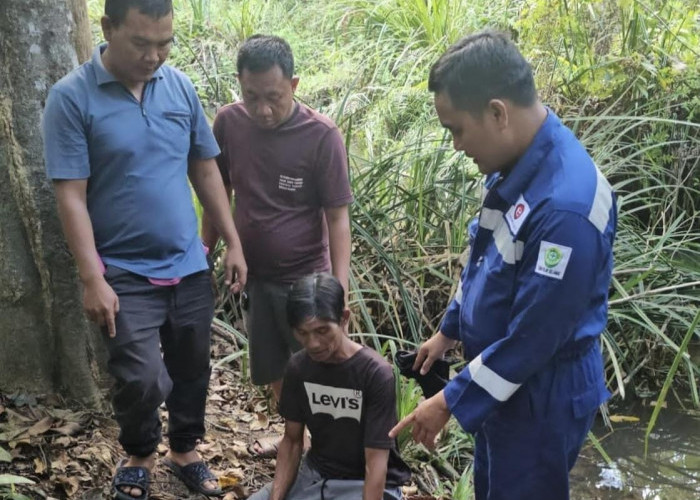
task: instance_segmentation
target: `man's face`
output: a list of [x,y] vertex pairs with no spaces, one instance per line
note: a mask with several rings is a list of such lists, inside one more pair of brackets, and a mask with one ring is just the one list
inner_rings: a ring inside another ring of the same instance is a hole
[[255,123],[262,128],[269,129],[275,128],[284,122],[292,113],[294,104],[294,95],[298,82],[298,77],[286,78],[278,64],[263,72],[251,72],[244,68],[238,78],[241,86],[243,101],[246,110]]
[[341,324],[313,317],[308,319],[296,328],[293,331],[295,337],[313,360],[319,362],[337,362],[341,353],[345,332],[344,328],[346,324],[346,320],[344,318]]
[[153,18],[140,12],[135,8],[130,8],[123,22],[115,27],[107,17],[103,18],[102,25],[105,38],[109,43],[108,47],[109,57],[109,70],[118,78],[125,83],[130,84],[149,81],[154,73],[165,61],[170,51],[173,40],[173,21],[172,12],[158,19]]
[[504,137],[502,123],[494,114],[492,109],[488,108],[480,115],[475,115],[467,111],[455,108],[446,92],[440,92],[435,95],[434,104],[441,124],[452,133],[454,150],[465,152],[466,156],[472,159],[481,173],[486,175],[498,171],[507,166],[510,160],[509,149]]

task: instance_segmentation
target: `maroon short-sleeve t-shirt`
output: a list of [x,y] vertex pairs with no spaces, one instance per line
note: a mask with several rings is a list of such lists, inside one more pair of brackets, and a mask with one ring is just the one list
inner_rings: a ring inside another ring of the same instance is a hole
[[342,137],[332,120],[297,102],[292,115],[285,123],[274,129],[261,129],[248,115],[241,102],[225,106],[218,112],[213,126],[214,134],[222,151],[217,160],[224,182],[233,188],[235,199],[234,219],[242,242],[244,253],[251,276],[277,282],[288,283],[313,272],[330,270],[327,229],[323,209],[347,205],[353,201],[348,176],[347,156]]

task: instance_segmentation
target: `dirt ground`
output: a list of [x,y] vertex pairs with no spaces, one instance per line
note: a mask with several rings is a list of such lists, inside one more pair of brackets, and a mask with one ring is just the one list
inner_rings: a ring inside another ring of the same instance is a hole
[[[18,492],[32,499],[71,499],[94,500],[108,498],[109,486],[115,465],[124,455],[117,442],[118,428],[110,415],[70,408],[61,399],[22,394],[0,395],[0,447],[10,452],[11,462],[0,460],[0,474],[10,473],[30,479],[37,484],[17,486]],[[271,480],[274,472],[274,459],[252,457],[247,448],[258,437],[283,434],[283,423],[276,413],[268,410],[269,401],[264,393],[243,381],[234,364],[213,370],[206,413],[207,436],[197,449],[225,487],[224,500],[244,499]],[[176,500],[205,499],[203,495],[190,493],[183,484],[158,463],[152,477],[151,498],[155,500]],[[231,353],[232,347],[227,341],[215,336],[213,350],[215,360]],[[162,459],[168,449],[162,443],[158,449],[158,460]],[[163,408],[161,412],[165,430],[168,414]],[[410,495],[417,493],[415,487],[408,487],[405,492]],[[414,496],[415,500],[433,498]]]
[[[18,488],[20,492],[34,499],[52,499],[81,498],[87,500],[108,498],[109,486],[115,465],[124,455],[117,441],[118,428],[110,415],[65,408],[61,400],[23,395],[0,396],[0,446],[11,453],[12,463],[0,463],[0,472],[20,475],[35,481],[37,485]],[[225,500],[244,498],[271,479],[274,469],[274,460],[252,457],[247,449],[257,436],[281,434],[283,427],[280,418],[272,415],[267,411],[268,401],[262,393],[240,381],[238,374],[226,368],[213,371],[206,414],[207,436],[197,449],[227,489]],[[188,490],[158,462],[153,477],[150,499],[163,500],[205,498],[200,495],[189,494]],[[158,459],[162,458],[168,448],[162,443],[158,449]],[[165,429],[167,423],[167,412],[163,409],[161,413]]]

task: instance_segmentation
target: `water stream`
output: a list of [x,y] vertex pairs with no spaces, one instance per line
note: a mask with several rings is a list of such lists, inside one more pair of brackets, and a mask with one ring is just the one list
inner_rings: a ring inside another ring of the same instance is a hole
[[592,430],[613,462],[608,465],[598,451],[588,442],[571,474],[571,499],[577,500],[700,500],[700,411],[683,412],[663,409],[650,437],[648,457],[644,458],[644,436],[650,413],[649,409],[632,408],[613,410],[613,414],[638,417],[640,421],[636,423],[614,423],[612,432],[599,421]]

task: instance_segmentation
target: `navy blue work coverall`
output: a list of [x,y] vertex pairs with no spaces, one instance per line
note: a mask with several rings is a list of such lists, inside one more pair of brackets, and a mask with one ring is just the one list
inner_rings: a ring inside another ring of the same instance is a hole
[[469,261],[463,272],[457,294],[449,306],[440,328],[444,336],[461,341],[469,364],[445,387],[444,394],[449,408],[464,430],[475,435],[476,450],[474,467],[476,500],[561,500],[569,498],[568,476],[599,407],[610,395],[605,386],[599,337],[607,322],[607,299],[613,264],[612,248],[616,229],[615,194],[582,145],[549,109],[548,116],[528,149],[507,175],[493,174],[486,180],[487,193],[475,229]]

